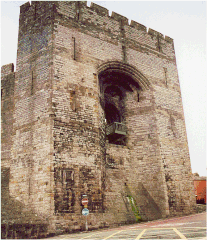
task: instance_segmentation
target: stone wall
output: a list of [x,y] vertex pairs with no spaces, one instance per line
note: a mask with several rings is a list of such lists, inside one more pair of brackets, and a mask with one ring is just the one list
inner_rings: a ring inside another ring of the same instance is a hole
[[16,213],[15,223],[30,224],[38,220],[40,223],[44,223],[51,214],[51,198],[53,198],[53,194],[51,190],[52,184],[51,162],[53,150],[51,122],[50,116],[51,103],[50,105],[51,92],[50,88],[51,62],[51,50],[52,46],[51,37],[51,25],[49,8],[54,5],[46,3],[47,9],[43,8],[37,2],[32,4],[31,9],[29,2],[20,7],[19,31],[18,40],[17,63],[15,77],[13,99],[13,112],[12,133],[10,136],[12,145],[11,150],[9,191],[9,195],[11,200],[20,204],[20,212]]
[[[21,202],[25,209],[30,209],[43,222],[48,224],[48,231],[57,233],[79,229],[84,229],[84,217],[81,213],[82,209],[81,200],[85,193],[89,200],[88,208],[90,212],[88,219],[89,229],[136,221],[136,214],[133,210],[133,206],[139,209],[139,214],[143,220],[151,220],[166,217],[170,215],[188,214],[194,211],[195,204],[190,163],[179,82],[172,39],[142,25],[133,21],[129,25],[128,19],[114,12],[109,17],[108,10],[93,3],[88,7],[85,2],[59,2],[37,2],[27,3],[21,6],[17,59],[17,70],[15,74],[14,99],[10,109],[2,108],[12,121],[2,128],[13,128],[13,133],[7,132],[5,136],[5,142],[11,142],[8,151],[11,155],[8,159],[10,171],[9,190],[11,196]],[[117,144],[107,136],[106,131],[108,118],[107,107],[111,104],[120,109],[121,121],[127,128],[127,135]],[[3,75],[8,73],[10,66],[5,66],[2,71]],[[14,72],[11,78],[14,83]]]
[[14,100],[14,83],[15,79],[14,66],[13,64],[9,64],[4,66],[1,68],[1,166],[5,168],[10,168],[11,152],[12,142],[13,122]]

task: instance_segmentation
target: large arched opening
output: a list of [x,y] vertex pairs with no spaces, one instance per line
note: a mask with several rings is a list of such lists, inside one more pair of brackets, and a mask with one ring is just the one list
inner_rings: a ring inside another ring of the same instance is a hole
[[100,99],[101,105],[104,111],[106,123],[106,135],[110,143],[122,145],[126,145],[126,137],[127,133],[126,122],[126,107],[125,103],[127,92],[136,92],[137,96],[137,100],[139,101],[139,92],[149,89],[150,84],[147,78],[139,71],[134,67],[125,63],[120,62],[116,61],[110,61],[103,64],[98,68],[98,74],[100,90]]

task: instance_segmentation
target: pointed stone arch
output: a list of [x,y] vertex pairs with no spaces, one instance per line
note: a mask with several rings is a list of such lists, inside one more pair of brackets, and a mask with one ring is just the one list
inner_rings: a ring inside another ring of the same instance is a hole
[[150,88],[150,83],[148,79],[138,70],[133,66],[122,62],[116,61],[107,61],[107,62],[100,65],[97,70],[99,78],[104,72],[116,72],[118,73],[127,75],[133,79],[139,86],[143,91],[145,90],[149,90]]

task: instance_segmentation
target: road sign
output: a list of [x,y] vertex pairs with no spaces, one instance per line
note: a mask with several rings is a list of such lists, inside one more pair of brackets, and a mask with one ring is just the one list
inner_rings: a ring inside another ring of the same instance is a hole
[[88,203],[88,199],[87,198],[83,198],[82,201],[82,205],[87,205]]
[[82,211],[82,215],[87,216],[89,214],[89,210],[86,208],[85,207]]

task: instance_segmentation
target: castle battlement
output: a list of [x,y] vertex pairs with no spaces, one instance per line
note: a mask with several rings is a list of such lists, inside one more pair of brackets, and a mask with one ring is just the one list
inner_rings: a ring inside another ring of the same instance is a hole
[[[29,25],[35,27],[34,21],[39,18],[38,13],[43,17],[48,20],[48,16],[52,20],[56,12],[60,17],[60,13],[61,14],[70,21],[72,20],[78,22],[81,26],[81,24],[94,25],[105,30],[112,25],[119,25],[123,30],[129,27],[133,29],[133,28],[139,31],[147,34],[154,37],[159,38],[173,44],[173,39],[161,33],[150,28],[147,31],[147,27],[135,21],[131,20],[129,25],[129,19],[113,11],[110,17],[109,10],[103,7],[92,2],[88,8],[87,1],[62,1],[56,2],[36,1],[32,1],[31,4],[28,2],[24,4],[20,7],[20,25],[24,25],[24,28]],[[45,11],[45,16],[42,16],[42,11]],[[90,20],[86,17],[88,13],[90,16]]]
[[14,72],[14,64],[12,63],[4,65],[1,67],[1,76],[3,77]]

